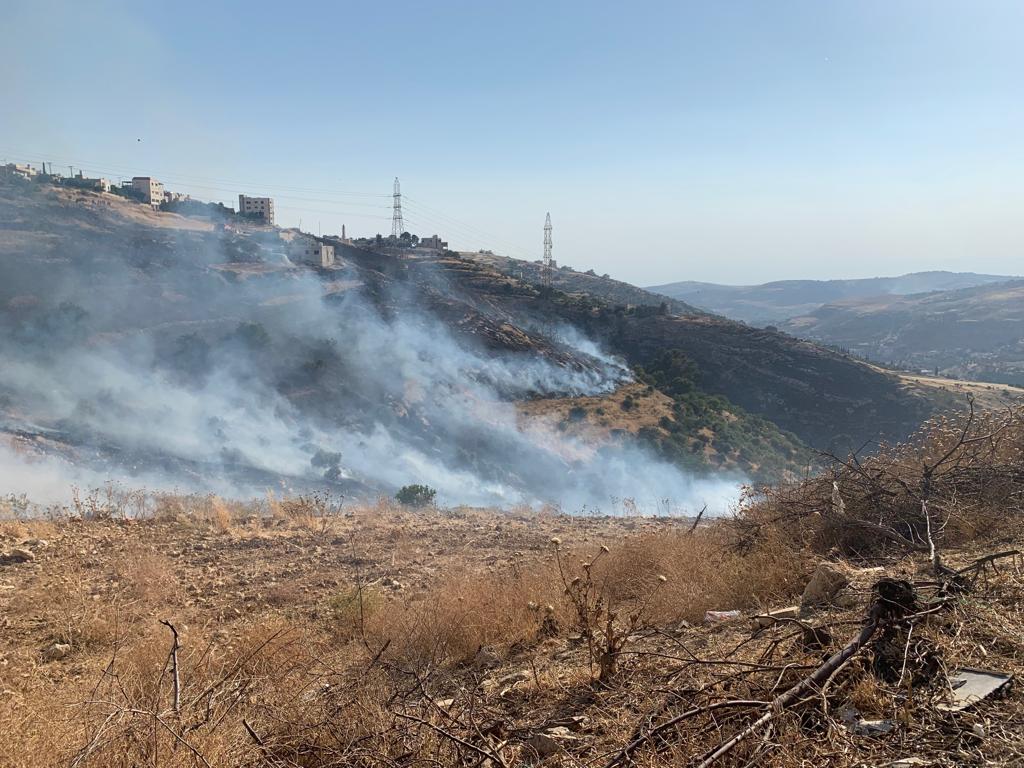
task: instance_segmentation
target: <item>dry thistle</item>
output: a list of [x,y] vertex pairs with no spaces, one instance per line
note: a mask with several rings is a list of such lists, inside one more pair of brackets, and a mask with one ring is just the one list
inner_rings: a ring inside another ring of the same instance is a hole
[[657,575],[657,580],[661,583],[666,583],[668,579],[665,575],[661,574]]
[[562,542],[560,538],[556,537],[552,537],[549,542],[556,548],[560,546]]

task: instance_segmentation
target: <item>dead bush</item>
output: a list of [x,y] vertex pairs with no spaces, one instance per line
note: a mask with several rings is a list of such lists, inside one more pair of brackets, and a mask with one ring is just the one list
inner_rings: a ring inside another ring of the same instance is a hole
[[734,523],[740,548],[750,547],[770,530],[822,554],[835,550],[851,556],[868,557],[895,550],[929,553],[938,545],[953,546],[1006,533],[1021,526],[1024,508],[1024,410],[1016,409],[1001,413],[975,413],[972,402],[967,414],[934,417],[906,444],[882,447],[874,456],[832,457],[832,469],[813,479],[760,490],[759,496],[749,499]]

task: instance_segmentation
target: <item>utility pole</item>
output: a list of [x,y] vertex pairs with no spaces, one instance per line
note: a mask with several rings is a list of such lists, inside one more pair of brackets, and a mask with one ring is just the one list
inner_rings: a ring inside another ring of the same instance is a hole
[[547,213],[544,228],[544,246],[542,268],[542,284],[546,287],[550,287],[551,282],[552,264],[552,227],[550,213]]
[[399,179],[395,176],[393,190],[393,206],[392,237],[398,239],[404,231],[404,226],[401,205],[401,196]]

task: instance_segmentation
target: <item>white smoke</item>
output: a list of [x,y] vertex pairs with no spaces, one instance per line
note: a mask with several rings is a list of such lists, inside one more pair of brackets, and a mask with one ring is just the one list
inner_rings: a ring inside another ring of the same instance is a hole
[[[304,487],[325,482],[344,485],[353,494],[389,493],[409,482],[436,487],[441,504],[554,504],[566,510],[691,512],[707,504],[710,512],[722,512],[738,498],[739,480],[689,476],[630,442],[587,447],[542,423],[523,430],[513,399],[549,395],[593,395],[611,392],[632,378],[627,367],[568,325],[557,330],[552,339],[577,353],[571,362],[494,350],[452,333],[449,327],[404,296],[384,308],[356,289],[325,299],[322,280],[303,270],[286,270],[231,283],[209,267],[224,260],[214,247],[192,240],[172,244],[160,264],[126,264],[118,253],[104,253],[105,262],[77,264],[48,287],[54,299],[40,308],[22,296],[7,301],[9,330],[0,341],[0,412],[10,429],[38,424],[75,439],[74,461],[51,459],[30,462],[10,451],[0,451],[0,493],[27,493],[44,501],[59,500],[67,487],[103,477],[168,489],[259,494],[277,475]],[[268,338],[264,351],[249,352],[234,339],[245,326]],[[130,291],[96,290],[97,273]],[[58,305],[62,300],[84,308],[84,314]],[[20,273],[17,284],[32,287],[32,280]],[[33,299],[45,294],[42,276]]]

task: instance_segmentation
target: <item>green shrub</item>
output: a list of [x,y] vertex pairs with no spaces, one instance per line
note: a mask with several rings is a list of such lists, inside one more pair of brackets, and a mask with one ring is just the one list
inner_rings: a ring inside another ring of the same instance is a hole
[[395,495],[395,499],[401,504],[412,507],[422,507],[431,505],[434,501],[436,494],[436,490],[425,485],[415,484],[411,484],[402,487]]

